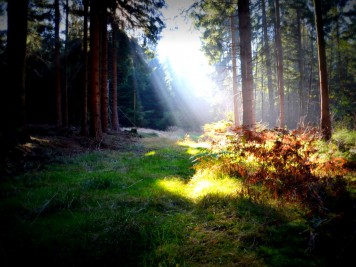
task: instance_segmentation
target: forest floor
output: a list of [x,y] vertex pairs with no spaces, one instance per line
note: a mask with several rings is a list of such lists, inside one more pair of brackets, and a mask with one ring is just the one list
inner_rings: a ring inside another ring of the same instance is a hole
[[111,149],[120,151],[137,142],[144,137],[154,137],[154,136],[166,138],[173,140],[177,140],[186,134],[182,129],[175,128],[170,131],[163,131],[145,128],[123,128],[118,132],[110,132],[103,135],[103,139],[99,142],[93,140],[80,134],[79,128],[72,127],[66,128],[43,124],[44,125],[28,125],[28,130],[31,137],[31,142],[18,146],[10,152],[5,160],[5,166],[0,166],[0,175],[11,176],[31,170],[40,169],[43,165],[55,162],[62,156],[71,156],[83,153]]
[[308,216],[297,206],[274,201],[254,201],[242,196],[239,191],[243,185],[239,179],[213,173],[208,170],[195,171],[191,158],[201,151],[197,143],[185,144],[181,141],[189,139],[186,133],[178,129],[166,132],[139,128],[137,133],[131,129],[124,129],[120,133],[107,133],[99,143],[81,136],[76,128],[64,129],[45,125],[39,126],[31,125],[29,129],[32,141],[14,150],[7,160],[0,186],[0,266],[17,266],[24,262],[38,266],[173,266],[225,266],[250,266],[254,267],[279,266],[345,266],[348,261],[353,259],[356,246],[356,200],[350,204],[350,213],[335,212],[326,218]]

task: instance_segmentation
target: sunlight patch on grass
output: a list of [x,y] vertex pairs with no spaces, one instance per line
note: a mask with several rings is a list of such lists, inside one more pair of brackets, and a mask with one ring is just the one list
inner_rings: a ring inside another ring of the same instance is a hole
[[191,155],[193,156],[198,154],[201,153],[201,149],[190,147],[187,149],[187,154]]
[[232,178],[228,176],[220,176],[212,171],[210,170],[204,170],[196,173],[188,183],[184,182],[182,179],[175,177],[166,177],[165,179],[157,181],[157,185],[163,189],[175,195],[178,195],[193,201],[198,201],[208,195],[219,195],[223,197],[228,196],[234,196],[239,193],[242,187],[241,183],[239,180]]
[[208,195],[233,196],[240,192],[242,186],[240,181],[234,178],[232,178],[226,175],[222,176],[210,170],[201,170],[196,173],[191,180],[187,185],[188,195],[192,200],[199,200],[204,197]]
[[186,187],[186,185],[183,180],[178,177],[167,177],[161,180],[157,180],[157,185],[170,193],[181,196],[182,197],[188,197]]
[[156,155],[156,151],[150,151],[146,153],[145,156],[152,156]]
[[212,146],[207,142],[203,142],[201,141],[197,142],[191,139],[189,135],[186,135],[184,139],[177,141],[176,144],[180,146],[184,146],[186,147],[199,149],[203,148],[204,149],[209,148]]

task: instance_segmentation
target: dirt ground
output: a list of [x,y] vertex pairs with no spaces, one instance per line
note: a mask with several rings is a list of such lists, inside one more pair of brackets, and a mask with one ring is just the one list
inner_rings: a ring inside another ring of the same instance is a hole
[[112,149],[117,150],[127,149],[128,145],[139,142],[143,136],[153,136],[167,138],[176,140],[180,138],[185,134],[183,130],[174,128],[167,131],[161,131],[152,129],[142,128],[133,129],[131,128],[123,128],[118,132],[111,132],[104,134],[102,140],[96,141],[80,134],[80,128],[72,127],[58,127],[51,125],[28,125],[28,129],[31,138],[31,142],[19,145],[9,153],[7,157],[0,162],[0,177],[12,177],[25,172],[41,168],[45,164],[56,162],[62,156],[68,156],[98,150]]
[[2,160],[0,167],[0,177],[9,177],[32,170],[41,168],[44,164],[57,161],[60,156],[69,156],[96,150],[111,149],[122,149],[127,146],[127,144],[139,141],[140,136],[127,130],[123,130],[119,132],[104,134],[103,139],[99,142],[80,134],[80,128],[70,127],[66,128],[47,125],[29,125],[28,129],[31,138],[31,142],[19,145],[9,152],[6,158]]

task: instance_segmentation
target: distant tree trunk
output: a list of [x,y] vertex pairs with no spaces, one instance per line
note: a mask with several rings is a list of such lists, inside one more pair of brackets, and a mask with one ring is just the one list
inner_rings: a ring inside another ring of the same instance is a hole
[[68,126],[68,115],[69,117],[68,110],[68,75],[67,71],[68,67],[68,48],[69,28],[69,0],[66,0],[66,13],[65,32],[65,49],[64,54],[65,58],[64,69],[64,77],[63,96],[63,124],[64,126]]
[[300,74],[299,81],[299,113],[299,122],[303,119],[305,111],[304,90],[304,55],[302,45],[301,20],[301,12],[300,7],[297,7],[297,36],[298,56],[298,62],[299,76]]
[[7,56],[5,73],[5,86],[0,86],[0,115],[1,119],[0,130],[0,139],[1,153],[7,152],[10,148],[19,143],[24,143],[31,140],[25,126],[25,86],[26,64],[26,48],[28,0],[19,0],[17,1],[8,1],[8,22],[7,39],[6,52]]
[[[337,76],[338,86],[338,90],[341,90],[343,81],[344,81],[342,78],[342,64],[341,60],[340,41],[340,13],[338,5],[336,8],[337,15],[336,22],[336,41],[337,59]],[[343,65],[346,66],[347,66],[347,64]]]
[[111,108],[112,114],[111,113],[112,126],[112,130],[114,131],[118,131],[119,129],[119,120],[118,116],[117,99],[117,34],[118,28],[117,24],[114,20],[112,23],[112,83],[111,90],[112,88],[111,94],[111,98],[112,104]]
[[90,134],[95,140],[100,141],[103,135],[102,130],[100,101],[101,99],[99,79],[99,70],[100,62],[99,51],[100,29],[99,7],[98,0],[92,0],[90,10],[90,97],[90,117],[91,123]]
[[108,74],[108,51],[107,20],[108,16],[107,11],[105,4],[101,3],[100,21],[101,47],[101,54],[100,58],[101,62],[101,70],[100,74],[101,84],[100,88],[101,94],[101,115],[102,131],[107,133],[108,129],[108,90],[107,86]]
[[132,83],[133,89],[133,121],[133,126],[136,127],[137,123],[137,119],[136,121],[137,115],[137,86],[136,73],[135,64],[134,62],[133,69],[133,85]]
[[238,102],[237,80],[237,72],[236,55],[237,57],[236,48],[236,37],[235,26],[234,15],[230,15],[230,22],[231,42],[231,50],[232,56],[231,54],[232,62],[232,73],[233,93],[233,97],[234,117],[234,123],[236,127],[240,125],[239,119]]
[[331,138],[332,130],[331,125],[331,121],[329,107],[328,80],[325,48],[324,33],[323,26],[321,5],[320,0],[313,0],[314,4],[315,12],[315,20],[317,35],[318,58],[319,68],[320,95],[321,97],[321,115],[320,126],[323,137],[325,140],[329,140]]
[[269,101],[269,114],[268,119],[269,123],[275,125],[275,118],[274,97],[274,92],[272,83],[272,79],[271,60],[270,51],[269,40],[267,30],[267,24],[266,13],[265,0],[262,0],[262,14],[263,34],[265,43],[264,44],[265,54],[266,58],[267,78],[267,82]]
[[85,136],[89,136],[88,123],[88,33],[88,8],[89,0],[83,0],[84,10],[84,20],[83,47],[83,75],[82,96],[82,113],[81,130],[81,134]]
[[310,58],[310,67],[309,80],[307,97],[306,110],[305,119],[306,117],[306,122],[309,123],[310,119],[310,110],[311,94],[312,90],[313,72],[314,53],[314,47],[312,37],[310,39],[310,49],[311,53]]
[[63,124],[62,111],[62,103],[61,82],[61,68],[60,47],[60,39],[59,35],[60,27],[60,17],[59,0],[55,0],[54,4],[55,10],[55,56],[54,54],[55,60],[55,92],[56,106],[55,104],[56,112],[56,125],[58,126],[62,126]]
[[243,115],[243,126],[249,128],[253,128],[255,125],[254,100],[253,93],[253,86],[252,63],[251,40],[251,25],[249,7],[249,0],[239,0],[238,3],[239,28],[240,32],[240,47],[241,67],[242,89]]
[[276,32],[275,37],[276,41],[276,45],[277,65],[278,89],[279,98],[280,102],[279,123],[279,128],[283,128],[285,124],[285,120],[284,99],[284,87],[283,66],[283,52],[281,40],[280,23],[279,1],[280,0],[275,0],[275,6],[276,26],[275,24]]

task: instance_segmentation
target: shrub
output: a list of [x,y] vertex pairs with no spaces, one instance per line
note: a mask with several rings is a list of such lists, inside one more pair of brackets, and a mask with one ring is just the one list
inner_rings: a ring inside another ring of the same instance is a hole
[[321,137],[317,129],[289,131],[277,128],[272,130],[262,129],[250,130],[242,127],[234,128],[226,123],[220,122],[215,125],[208,125],[202,138],[210,143],[210,148],[195,157],[195,168],[216,168],[220,171],[242,179],[246,185],[243,193],[251,197],[257,198],[263,193],[268,193],[275,197],[307,204],[315,210],[323,211],[327,194],[342,194],[345,190],[345,183],[340,182],[340,178],[346,172],[343,167],[346,160],[340,157],[335,157],[332,151],[322,154],[318,153],[318,145]]

